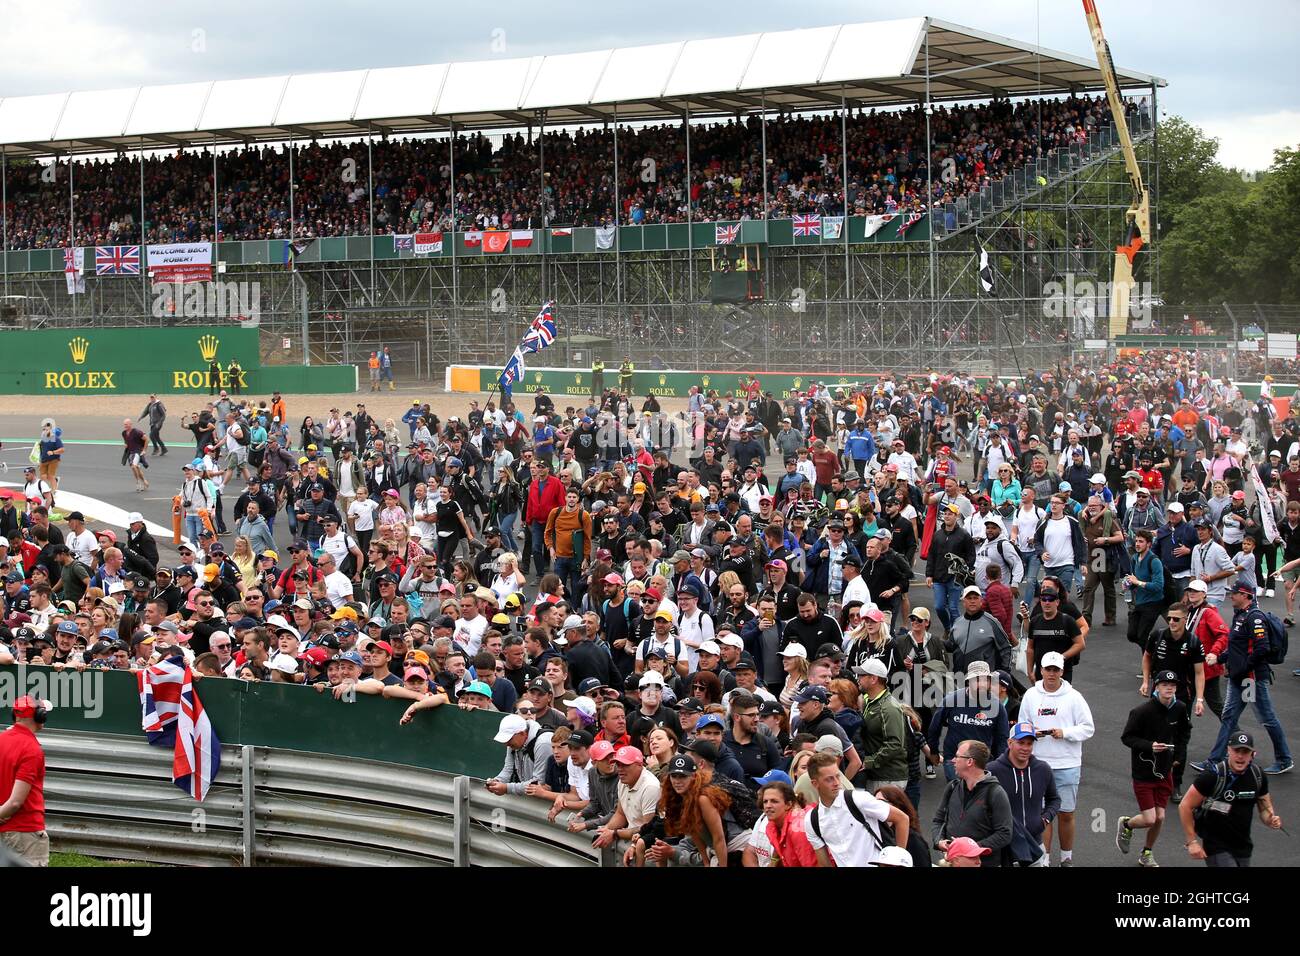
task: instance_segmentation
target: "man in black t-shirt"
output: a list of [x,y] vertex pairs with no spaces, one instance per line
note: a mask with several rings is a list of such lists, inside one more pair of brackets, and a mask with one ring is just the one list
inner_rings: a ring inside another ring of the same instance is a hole
[[1060,611],[1061,593],[1056,587],[1046,583],[1039,594],[1039,603],[1034,609],[1029,620],[1027,658],[1035,680],[1042,679],[1038,661],[1051,652],[1061,653],[1065,660],[1064,679],[1072,682],[1072,669],[1084,647],[1085,642],[1076,619]]
[[1267,777],[1254,763],[1255,750],[1252,735],[1238,730],[1229,739],[1226,761],[1208,769],[1196,777],[1180,804],[1179,811],[1189,856],[1212,867],[1248,867],[1254,846],[1251,836],[1252,814],[1257,810],[1263,824],[1274,830],[1282,829],[1282,820],[1273,810]]
[[1168,627],[1154,630],[1147,640],[1142,663],[1143,677],[1139,692],[1145,697],[1151,692],[1151,675],[1172,670],[1178,677],[1177,696],[1198,718],[1203,713],[1204,671],[1204,652],[1198,639],[1186,630],[1187,611],[1180,605],[1173,605],[1167,612]]

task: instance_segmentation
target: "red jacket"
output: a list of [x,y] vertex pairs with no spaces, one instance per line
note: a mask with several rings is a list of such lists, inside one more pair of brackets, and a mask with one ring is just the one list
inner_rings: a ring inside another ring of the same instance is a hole
[[1008,635],[1015,634],[1012,626],[1013,600],[1010,589],[1007,585],[999,581],[990,583],[985,594],[985,605],[989,613],[1002,624]]
[[532,481],[529,486],[525,515],[526,523],[545,524],[552,510],[563,507],[565,500],[565,493],[560,479],[553,475],[546,477],[545,490],[541,489],[537,480]]
[[1204,655],[1215,654],[1217,659],[1215,664],[1204,664],[1204,678],[1208,680],[1223,674],[1225,669],[1223,661],[1226,656],[1229,636],[1229,630],[1218,610],[1206,603],[1197,613],[1193,632],[1200,642]]

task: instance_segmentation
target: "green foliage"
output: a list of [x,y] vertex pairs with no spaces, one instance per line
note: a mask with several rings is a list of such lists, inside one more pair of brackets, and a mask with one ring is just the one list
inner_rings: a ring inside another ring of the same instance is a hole
[[1158,218],[1159,226],[1157,253],[1161,260],[1164,299],[1172,305],[1216,304],[1223,302],[1300,303],[1300,150],[1277,150],[1271,167],[1248,183],[1238,170],[1224,168],[1215,158],[1219,142],[1177,116],[1160,125]]

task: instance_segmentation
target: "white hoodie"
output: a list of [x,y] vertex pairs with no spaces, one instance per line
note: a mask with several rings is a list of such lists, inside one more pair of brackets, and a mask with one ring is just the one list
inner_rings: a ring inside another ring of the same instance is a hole
[[1095,729],[1091,711],[1082,695],[1071,687],[1068,681],[1062,680],[1057,690],[1050,693],[1045,691],[1041,680],[1024,693],[1019,712],[1019,720],[1031,722],[1036,730],[1062,729],[1063,737],[1059,739],[1046,736],[1039,738],[1034,749],[1034,756],[1044,761],[1054,770],[1069,769],[1082,766],[1082,743],[1093,736]]

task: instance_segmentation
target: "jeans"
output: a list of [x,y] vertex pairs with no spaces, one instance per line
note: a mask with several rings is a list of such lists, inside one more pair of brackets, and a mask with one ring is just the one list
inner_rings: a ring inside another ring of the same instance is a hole
[[944,627],[945,631],[949,630],[954,622],[961,614],[959,603],[961,587],[956,581],[941,582],[936,580],[933,584],[933,589],[936,613]]
[[905,794],[912,805],[919,815],[920,811],[921,785],[919,780],[915,781],[910,781],[904,791]]
[[1061,581],[1064,588],[1068,589],[1069,593],[1067,596],[1073,597],[1074,585],[1078,569],[1073,565],[1067,565],[1063,566],[1051,567],[1045,569],[1046,575],[1058,577]]
[[530,523],[528,527],[531,541],[531,550],[534,562],[534,569],[539,576],[549,567],[548,554],[545,547],[545,523]]
[[945,759],[942,764],[945,780],[950,783],[956,778],[956,772],[954,762],[950,759]]
[[184,517],[183,530],[184,535],[197,547],[201,531],[204,527],[201,517],[197,515],[187,515]]
[[574,557],[568,557],[556,555],[553,572],[561,579],[564,584],[566,596],[571,596],[577,593],[579,572],[581,565],[581,559]]
[[518,513],[512,510],[505,514],[499,517],[499,527],[501,534],[503,545],[508,551],[512,551],[516,548],[516,543],[513,537],[514,526],[518,517]]
[[1032,608],[1036,595],[1038,573],[1041,566],[1038,551],[1029,552],[1017,550],[1024,566],[1024,577],[1021,586],[1021,600]]
[[[1255,680],[1247,686],[1252,686],[1254,691],[1256,712],[1259,719],[1272,741],[1276,760],[1284,765],[1293,759],[1283,730],[1272,706],[1268,681]],[[1226,701],[1224,705],[1219,734],[1209,759],[1214,762],[1226,759],[1227,740],[1238,728],[1238,720],[1245,707],[1243,696],[1243,686],[1229,679]]]

